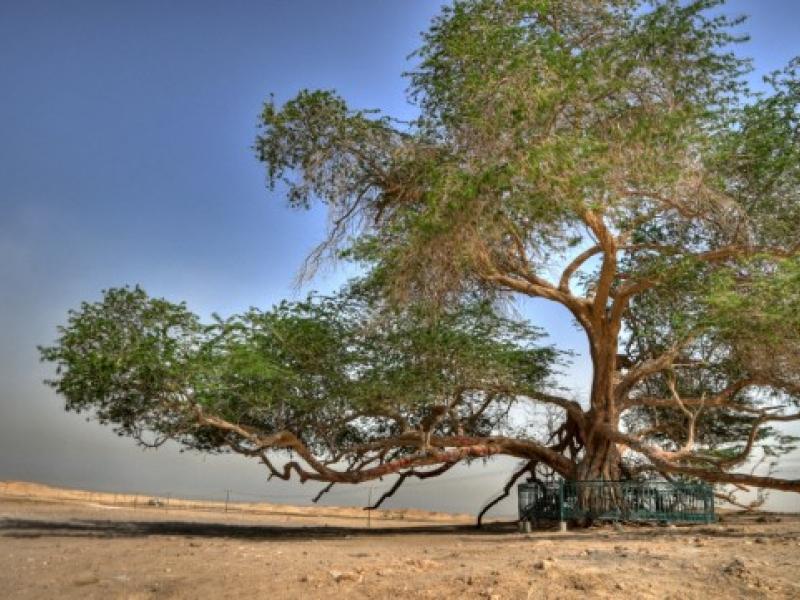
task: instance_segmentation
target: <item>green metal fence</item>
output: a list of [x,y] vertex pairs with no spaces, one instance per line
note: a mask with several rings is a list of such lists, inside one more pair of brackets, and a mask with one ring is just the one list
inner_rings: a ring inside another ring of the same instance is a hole
[[547,483],[525,483],[518,486],[519,517],[521,521],[553,520],[562,521],[589,519],[593,520],[638,521],[693,522],[709,523],[715,521],[713,489],[708,485],[661,481],[570,481],[560,480]]

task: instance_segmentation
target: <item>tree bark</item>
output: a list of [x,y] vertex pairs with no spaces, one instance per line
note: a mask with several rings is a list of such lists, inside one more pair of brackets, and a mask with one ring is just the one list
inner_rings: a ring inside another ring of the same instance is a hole
[[615,442],[603,433],[607,426],[617,430],[619,421],[619,412],[615,399],[615,388],[618,379],[616,365],[620,324],[612,322],[604,315],[597,319],[586,330],[589,340],[593,371],[593,376],[589,410],[584,421],[583,439],[584,453],[575,470],[575,480],[580,481],[603,480],[608,481],[619,480],[621,476],[621,458]]

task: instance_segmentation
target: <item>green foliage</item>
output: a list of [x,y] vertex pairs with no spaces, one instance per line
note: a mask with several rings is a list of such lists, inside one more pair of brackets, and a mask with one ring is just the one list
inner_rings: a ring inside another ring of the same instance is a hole
[[800,261],[797,257],[777,261],[763,257],[758,257],[732,268],[718,271],[710,280],[710,289],[706,300],[708,317],[719,337],[725,340],[732,349],[732,354],[749,373],[791,394],[800,406],[800,288]]
[[790,247],[798,242],[798,222],[800,218],[800,204],[796,193],[800,182],[800,77],[800,58],[794,58],[784,70],[776,72],[764,79],[774,93],[757,97],[755,101],[741,107],[733,113],[731,126],[719,136],[717,152],[711,156],[722,181],[720,185],[737,200],[746,212],[749,222],[754,224],[754,242],[763,245],[775,245]]
[[[709,131],[719,130],[742,90],[740,76],[748,65],[728,50],[735,37],[728,31],[740,21],[705,15],[720,2],[710,1],[648,3],[630,0],[596,2],[507,0],[465,0],[446,7],[423,38],[416,69],[410,73],[411,96],[422,110],[412,127],[392,132],[388,119],[367,120],[364,113],[347,110],[342,100],[326,92],[304,92],[280,108],[268,102],[263,115],[264,133],[257,139],[257,149],[270,174],[291,174],[290,204],[304,204],[313,196],[332,206],[335,226],[329,242],[390,272],[386,279],[399,300],[414,295],[445,297],[476,285],[480,274],[504,261],[511,248],[511,236],[521,240],[538,267],[547,267],[587,237],[579,230],[586,210],[602,211],[616,228],[623,229],[654,208],[651,195],[675,196],[677,201],[707,208],[715,202],[714,190],[697,189],[698,154],[717,146]],[[343,221],[367,239],[340,235]]]
[[[371,169],[389,158],[381,152],[395,136],[387,119],[369,119],[370,111],[349,111],[344,101],[332,91],[312,91],[304,90],[278,110],[272,100],[265,104],[261,116],[261,122],[264,133],[257,138],[255,146],[259,160],[268,165],[268,181],[272,187],[282,178],[290,185],[288,200],[291,206],[308,208],[312,197],[328,199],[360,185]],[[285,178],[287,171],[299,167],[312,176],[297,184]]]
[[[733,52],[742,18],[726,18],[722,0],[456,0],[442,10],[423,38],[410,74],[410,97],[420,109],[419,118],[401,128],[389,120],[349,109],[339,97],[304,93],[280,108],[268,103],[257,145],[269,172],[286,175],[306,202],[317,197],[331,208],[333,226],[324,247],[331,254],[364,262],[389,299],[401,306],[410,301],[446,308],[468,293],[490,298],[511,290],[562,302],[576,315],[584,305],[593,307],[579,319],[594,348],[623,353],[629,366],[641,365],[680,346],[679,365],[646,377],[628,390],[631,397],[672,397],[669,381],[680,395],[695,399],[716,396],[738,380],[757,381],[760,387],[736,394],[737,407],[697,416],[697,439],[710,452],[735,452],[754,424],[753,413],[800,399],[798,313],[800,222],[800,89],[797,60],[769,78],[772,94],[752,95],[743,79],[751,63]],[[674,407],[630,411],[629,428],[658,425],[661,445],[677,449],[685,440],[686,414]],[[595,244],[598,257],[581,264],[567,291],[547,284],[549,275]],[[324,115],[332,133],[322,137],[315,115]],[[757,437],[761,444],[776,432],[765,428]],[[596,323],[598,313],[609,320],[605,329]]]
[[312,295],[304,302],[283,302],[268,311],[253,310],[205,325],[182,305],[148,297],[140,287],[107,290],[98,303],[84,303],[78,311],[72,311],[55,344],[41,349],[42,360],[57,363],[57,377],[49,383],[66,398],[68,410],[93,413],[100,421],[114,425],[121,434],[136,436],[143,444],[166,436],[180,439],[185,445],[209,450],[223,448],[230,440],[215,431],[196,425],[193,410],[196,405],[211,414],[266,434],[288,430],[320,452],[337,453],[356,441],[374,440],[398,431],[398,419],[416,427],[435,406],[450,403],[464,391],[474,396],[459,409],[468,412],[490,392],[499,392],[495,404],[506,410],[489,411],[472,432],[488,433],[503,427],[508,404],[516,401],[515,395],[539,390],[547,381],[557,354],[550,348],[533,346],[541,332],[525,324],[499,316],[488,303],[474,299],[433,319],[417,307],[389,313],[366,285],[354,284],[335,297]]
[[197,318],[181,304],[173,304],[161,299],[150,299],[140,287],[108,290],[100,303],[83,303],[78,311],[70,311],[67,325],[59,329],[60,337],[56,345],[40,348],[42,359],[57,363],[56,379],[47,382],[65,398],[67,410],[79,412],[92,409],[100,422],[115,424],[121,434],[140,436],[146,428],[158,434],[168,432],[177,424],[164,415],[164,407],[181,400],[181,396],[192,383],[198,336],[202,330]]

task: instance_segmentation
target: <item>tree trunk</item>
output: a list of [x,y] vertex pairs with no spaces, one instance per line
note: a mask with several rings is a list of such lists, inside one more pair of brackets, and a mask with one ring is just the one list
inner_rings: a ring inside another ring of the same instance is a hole
[[591,394],[591,407],[585,417],[586,429],[583,433],[584,455],[576,467],[575,476],[576,481],[609,480],[619,480],[621,476],[620,465],[620,455],[615,443],[598,433],[599,425],[610,425],[616,429],[619,421],[619,415],[614,399],[614,393],[616,370],[616,360],[619,328],[605,324],[589,332],[592,363],[593,363],[593,378]]
[[584,454],[575,471],[575,481],[616,481],[621,478],[620,461],[620,456],[615,443],[594,433],[589,433],[584,446]]

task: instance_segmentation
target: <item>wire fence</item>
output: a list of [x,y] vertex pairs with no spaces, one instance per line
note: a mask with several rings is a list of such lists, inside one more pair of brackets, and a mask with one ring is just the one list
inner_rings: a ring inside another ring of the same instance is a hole
[[[363,521],[368,527],[375,521],[438,522],[453,520],[454,515],[418,509],[364,509],[391,486],[374,486],[343,489],[337,492],[336,499],[346,496],[361,506],[328,506],[322,505],[308,506],[308,502],[315,494],[313,490],[307,493],[257,493],[235,489],[213,490],[200,494],[167,491],[142,493],[138,492],[106,492],[60,488],[43,485],[12,482],[0,482],[0,496],[8,499],[79,504],[111,509],[131,509],[137,511],[197,511],[221,514],[280,517],[286,520],[329,519]],[[409,482],[410,488],[424,482]]]

